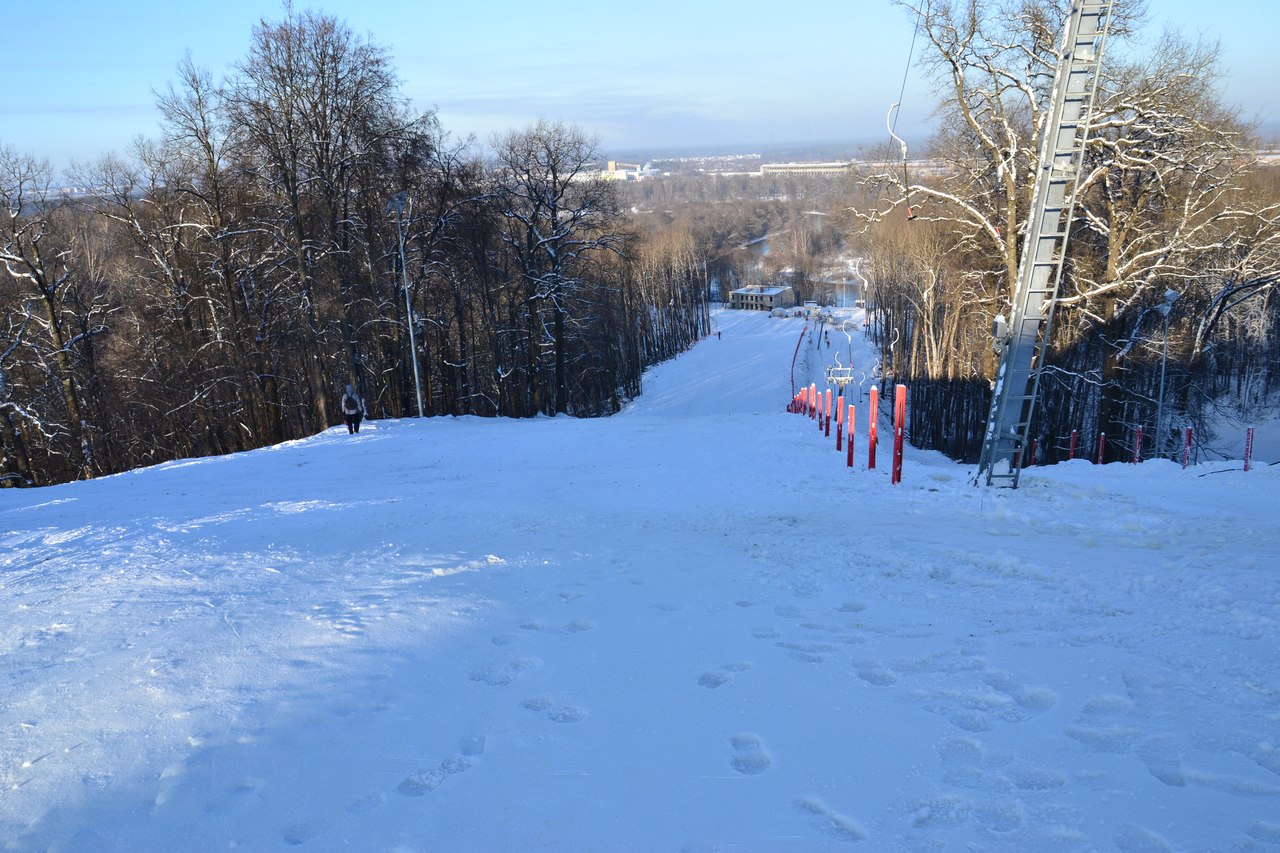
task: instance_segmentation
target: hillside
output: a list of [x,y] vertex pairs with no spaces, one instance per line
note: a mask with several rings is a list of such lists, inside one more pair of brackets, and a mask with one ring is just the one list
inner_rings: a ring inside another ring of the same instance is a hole
[[[618,416],[602,420],[443,418],[372,422],[356,437],[339,430],[260,451],[162,465],[86,483],[0,493],[0,787],[0,836],[7,851],[526,851],[1121,850],[1280,850],[1279,467],[1242,472],[1223,462],[1186,471],[1166,462],[1098,467],[1080,461],[1028,472],[1016,493],[971,487],[971,469],[909,449],[902,485],[889,485],[887,442],[877,471],[865,471],[865,429],[852,473],[810,420],[784,413],[800,320],[721,312],[715,335],[646,375],[644,395]],[[816,381],[834,350],[868,368],[866,344],[833,332],[833,350],[805,342],[799,364]]]

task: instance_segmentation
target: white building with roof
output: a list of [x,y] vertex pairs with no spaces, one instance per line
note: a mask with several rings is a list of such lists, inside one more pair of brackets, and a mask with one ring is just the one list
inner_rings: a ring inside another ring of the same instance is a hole
[[791,307],[794,303],[794,294],[791,286],[781,285],[749,285],[730,292],[730,307],[736,309],[759,310],[770,311],[775,308],[784,308]]

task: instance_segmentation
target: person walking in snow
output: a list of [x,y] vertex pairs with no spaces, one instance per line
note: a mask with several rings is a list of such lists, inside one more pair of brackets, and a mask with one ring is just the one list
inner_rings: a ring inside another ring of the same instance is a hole
[[351,435],[359,432],[360,424],[365,412],[363,401],[350,384],[347,384],[340,403],[345,422]]

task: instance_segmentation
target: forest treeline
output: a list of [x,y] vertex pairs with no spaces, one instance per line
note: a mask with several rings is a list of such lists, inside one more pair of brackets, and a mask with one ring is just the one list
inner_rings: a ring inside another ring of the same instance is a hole
[[[1185,426],[1207,442],[1219,407],[1256,412],[1274,400],[1280,362],[1280,167],[1260,162],[1254,128],[1222,98],[1223,59],[1219,45],[1168,33],[1147,52],[1139,47],[1141,4],[1116,2],[1078,192],[1061,287],[1032,426],[1041,462],[1066,458],[1073,429],[1089,449],[1106,433],[1107,460],[1131,459],[1142,427],[1142,455],[1172,455]],[[910,440],[967,461],[978,461],[996,361],[991,329],[996,315],[1009,315],[1061,35],[1070,4],[1056,0],[1034,0],[1011,7],[993,0],[970,0],[965,4],[899,2],[919,24],[923,68],[937,84],[940,126],[929,154],[949,165],[946,175],[924,178],[898,162],[866,177],[853,207],[863,223],[858,236],[876,310],[873,320],[887,377],[911,386]]]
[[402,95],[388,53],[326,14],[287,10],[283,21],[255,26],[246,56],[220,79],[186,61],[157,97],[164,121],[157,139],[140,139],[127,157],[109,156],[76,169],[70,181],[85,190],[69,196],[46,161],[0,147],[0,477],[5,485],[37,485],[102,475],[173,458],[229,453],[316,433],[338,421],[337,398],[346,383],[357,387],[373,417],[452,414],[516,416],[607,414],[638,393],[643,369],[682,350],[708,330],[705,271],[686,231],[645,232],[623,214],[618,185],[601,180],[593,140],[574,127],[545,121],[498,136],[481,157],[473,145],[452,142],[431,113],[415,112]]

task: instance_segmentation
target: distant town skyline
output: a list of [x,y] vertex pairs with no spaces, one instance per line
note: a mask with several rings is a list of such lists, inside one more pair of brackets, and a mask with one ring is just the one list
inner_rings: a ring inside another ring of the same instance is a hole
[[[794,0],[790,3],[652,0],[639,12],[573,0],[544,4],[487,0],[464,4],[431,0],[415,5],[331,0],[304,6],[329,13],[388,49],[406,95],[420,109],[436,109],[443,128],[455,137],[484,139],[542,118],[576,124],[599,137],[603,151],[661,151],[816,143],[887,141],[886,114],[906,83],[897,129],[919,151],[927,140],[935,97],[919,68],[906,68],[915,23],[909,11],[886,0]],[[57,4],[24,4],[7,12],[8,42],[0,66],[10,85],[0,88],[0,143],[51,160],[58,169],[114,151],[125,154],[134,135],[155,136],[158,119],[152,92],[166,88],[184,54],[219,78],[247,53],[252,27],[262,18],[274,22],[284,15],[284,5],[250,0],[222,0],[212,12],[208,7],[141,0],[124,6],[66,0]],[[1144,41],[1154,44],[1168,27],[1222,43],[1225,99],[1274,133],[1280,130],[1271,83],[1280,73],[1280,62],[1252,2],[1221,0],[1210,17],[1186,0],[1152,3]]]

